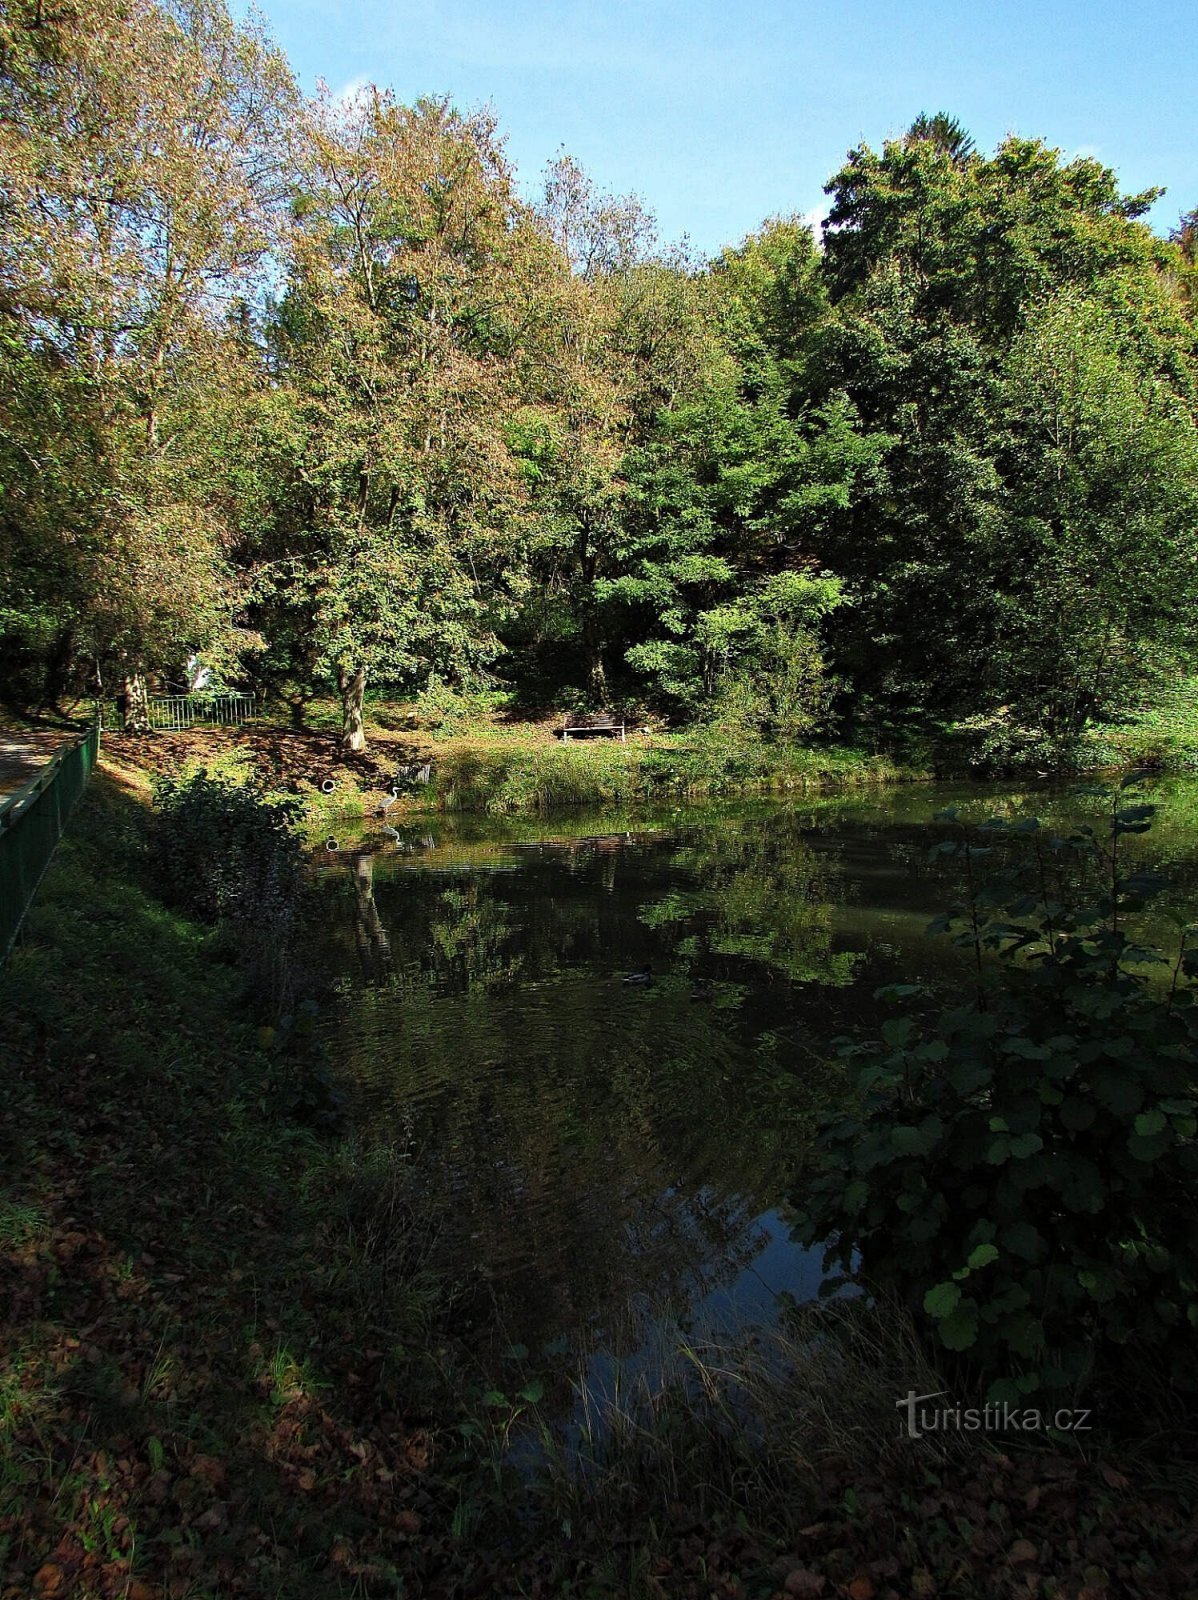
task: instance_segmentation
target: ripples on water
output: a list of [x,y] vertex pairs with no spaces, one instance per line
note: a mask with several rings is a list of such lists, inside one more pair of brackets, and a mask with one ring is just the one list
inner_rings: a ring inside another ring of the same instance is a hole
[[[613,816],[513,823],[441,818],[348,844],[318,861],[328,905],[328,954],[345,1002],[328,1045],[353,1088],[357,1125],[373,1137],[406,1145],[437,1178],[459,1265],[489,1287],[505,1337],[538,1349],[574,1336],[617,1340],[631,1304],[666,1304],[733,1324],[768,1320],[780,1294],[806,1300],[819,1288],[819,1256],[790,1242],[786,1208],[816,1113],[840,1093],[829,1041],[886,1013],[877,987],[902,979],[951,987],[959,978],[955,951],[922,930],[955,893],[952,863],[928,864],[936,808],[962,800],[971,814],[1068,812],[1071,804],[1051,795],[920,787],[861,800],[745,804],[637,818]],[[1190,818],[1198,807],[1198,784],[1171,784],[1152,848],[1188,889],[1194,881]],[[624,976],[649,968],[651,982],[628,985]]]

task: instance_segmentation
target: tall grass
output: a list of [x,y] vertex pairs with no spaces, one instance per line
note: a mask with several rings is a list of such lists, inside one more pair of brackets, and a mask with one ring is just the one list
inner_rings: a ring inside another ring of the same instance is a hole
[[[520,1417],[525,1433],[513,1435],[508,1417],[492,1423],[497,1484],[518,1460],[524,1486],[468,1510],[475,1540],[494,1541],[496,1517],[510,1535],[514,1516],[542,1564],[552,1547],[556,1557],[540,1568],[549,1593],[628,1596],[775,1592],[780,1565],[791,1569],[814,1535],[831,1528],[833,1546],[855,1543],[852,1483],[880,1484],[889,1477],[948,1470],[970,1450],[975,1468],[983,1445],[946,1434],[921,1440],[915,1458],[895,1403],[911,1389],[927,1395],[945,1387],[929,1365],[907,1313],[890,1303],[854,1298],[794,1307],[779,1326],[738,1333],[696,1332],[653,1316],[607,1332],[606,1344],[635,1352],[622,1361],[584,1351],[574,1381],[573,1416],[562,1422],[563,1396],[555,1386],[552,1411],[537,1405]],[[691,1589],[681,1575],[688,1561],[707,1573],[706,1585]],[[912,1549],[909,1565],[919,1565],[923,1553]]]
[[735,744],[697,735],[668,744],[645,745],[595,741],[521,747],[478,747],[449,752],[438,761],[432,797],[444,809],[485,811],[492,814],[547,813],[560,807],[623,804],[675,797],[773,791],[807,792],[831,787],[848,788],[899,781],[916,776],[883,757],[837,748],[819,750],[751,743]]
[[1121,722],[1088,729],[1080,741],[1078,765],[1086,769],[1128,767],[1147,767],[1177,770],[1198,770],[1198,677],[1185,677],[1155,693],[1152,702]]

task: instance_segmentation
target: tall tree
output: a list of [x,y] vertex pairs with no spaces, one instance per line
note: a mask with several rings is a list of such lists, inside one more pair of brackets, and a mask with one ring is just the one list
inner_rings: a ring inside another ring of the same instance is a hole
[[286,63],[256,27],[235,24],[221,0],[85,0],[68,11],[20,1],[6,12],[0,44],[0,306],[30,394],[40,385],[44,399],[23,409],[25,424],[56,416],[79,430],[80,447],[52,500],[28,481],[62,454],[59,444],[25,435],[26,473],[7,484],[0,517],[11,568],[70,573],[59,599],[43,598],[98,669],[114,664],[124,677],[133,724],[144,727],[144,669],[169,663],[219,634],[231,620],[225,529],[194,493],[204,471],[187,453],[203,391],[218,384],[229,355],[225,333],[231,302],[253,292],[253,275],[271,241],[272,208],[279,194],[281,137],[294,94]]
[[1004,464],[1010,488],[1001,539],[1007,567],[995,574],[1002,619],[995,662],[996,690],[1025,727],[1041,728],[1054,745],[1069,745],[1090,719],[1114,712],[1141,696],[1198,644],[1198,428],[1192,408],[1128,341],[1116,311],[1072,288],[1048,300],[1010,352],[1008,392],[1009,460]]
[[363,698],[368,680],[415,688],[433,671],[465,676],[492,657],[512,569],[519,567],[524,484],[508,440],[507,425],[523,398],[522,347],[560,262],[517,198],[490,119],[463,116],[439,100],[403,108],[388,94],[371,90],[347,108],[325,99],[309,106],[303,126],[289,284],[273,329],[289,415],[281,512],[262,556],[257,586],[263,614],[302,618],[315,670],[334,677],[342,700],[344,744],[364,748]]
[[818,550],[823,561],[846,579],[856,603],[844,616],[837,653],[863,698],[889,717],[909,707],[951,716],[999,703],[1004,692],[996,668],[1012,613],[1002,586],[1011,581],[1009,456],[1006,451],[1008,355],[1053,296],[1073,287],[1113,306],[1126,328],[1125,349],[1140,348],[1178,395],[1192,390],[1192,341],[1173,282],[1176,253],[1138,220],[1157,191],[1125,197],[1110,170],[1089,159],[1066,160],[1040,142],[1009,137],[990,158],[980,155],[950,118],[924,118],[901,140],[855,150],[829,185],[833,203],[826,235],[825,272],[833,310],[813,373],[850,400],[865,432],[889,437],[881,468],[830,524]]
[[883,442],[858,432],[851,406],[843,401],[811,404],[808,364],[826,308],[818,255],[810,231],[797,220],[776,220],[735,250],[726,251],[698,285],[699,316],[712,337],[704,365],[656,417],[625,463],[631,499],[612,571],[602,586],[612,626],[624,635],[626,661],[667,701],[693,714],[712,698],[738,663],[747,663],[747,642],[763,640],[762,609],[780,592],[807,597],[789,608],[805,627],[833,609],[813,555],[830,511],[845,506],[857,478],[872,471]]
[[600,704],[609,697],[612,671],[624,668],[605,617],[605,585],[618,569],[628,514],[627,453],[649,434],[658,415],[681,403],[699,384],[711,341],[703,320],[698,276],[680,252],[657,252],[655,223],[635,196],[616,197],[599,192],[573,160],[563,156],[549,167],[538,215],[570,271],[555,283],[553,314],[536,357],[539,409],[521,420],[517,439],[538,516],[539,533],[533,554],[536,586],[507,637],[525,656],[525,681],[547,678]]

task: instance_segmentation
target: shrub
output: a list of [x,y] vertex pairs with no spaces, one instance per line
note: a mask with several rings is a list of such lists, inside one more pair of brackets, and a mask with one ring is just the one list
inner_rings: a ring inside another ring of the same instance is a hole
[[157,875],[171,899],[192,915],[226,928],[254,989],[271,1013],[281,1012],[289,997],[297,911],[303,888],[301,844],[292,829],[301,809],[297,801],[268,799],[255,790],[201,771],[184,779],[162,778],[155,783],[156,825],[152,841]]
[[1111,794],[1104,833],[1085,826],[1068,838],[1046,837],[1035,820],[985,825],[997,869],[990,868],[991,848],[965,833],[939,842],[933,852],[960,857],[970,889],[963,904],[934,924],[968,952],[977,982],[973,999],[930,1019],[897,1015],[884,1023],[881,1040],[840,1042],[858,1098],[856,1109],[826,1120],[798,1231],[807,1242],[830,1238],[828,1263],[897,1289],[944,1349],[963,1353],[989,1377],[994,1400],[1084,1384],[1134,1351],[1178,1385],[1196,1387],[1192,1340],[1198,1323],[1198,1154],[1196,957],[1184,929],[1173,961],[1137,943],[1128,923],[1163,886],[1162,879],[1124,864],[1123,838],[1148,830],[1154,809],[1126,793],[1135,778]]
[[476,726],[488,723],[506,703],[507,697],[504,693],[482,688],[460,688],[445,682],[434,673],[427,686],[417,697],[416,706],[419,723],[428,730],[435,740],[451,738]]
[[974,771],[992,774],[1059,770],[1073,765],[1074,751],[1071,743],[1057,738],[1042,727],[1023,723],[1013,716],[1008,706],[995,711],[979,714],[952,724],[945,735],[945,749]]
[[760,645],[755,658],[729,670],[721,679],[705,719],[714,729],[740,739],[761,738],[792,744],[817,732],[826,722],[835,687],[828,676],[818,636],[808,628],[775,629]]

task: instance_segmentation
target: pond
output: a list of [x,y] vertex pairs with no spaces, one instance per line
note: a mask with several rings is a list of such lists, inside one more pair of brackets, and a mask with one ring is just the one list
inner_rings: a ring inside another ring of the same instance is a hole
[[[491,1309],[488,1336],[545,1351],[579,1338],[617,1345],[633,1307],[663,1308],[736,1326],[770,1319],[780,1295],[806,1300],[818,1291],[821,1255],[791,1242],[787,1208],[816,1115],[843,1091],[830,1041],[878,1022],[894,1008],[876,992],[886,984],[920,982],[948,992],[971,981],[960,951],[924,930],[959,891],[957,862],[927,853],[945,831],[935,811],[954,804],[965,818],[1034,816],[1063,825],[1089,806],[1066,790],[917,785],[867,795],[536,819],[426,818],[387,833],[345,834],[316,863],[327,895],[327,953],[343,999],[328,1047],[351,1086],[358,1129],[404,1149],[437,1178],[455,1264],[480,1286]],[[1158,826],[1132,847],[1171,875],[1175,904],[1198,899],[1198,779],[1157,783]]]

